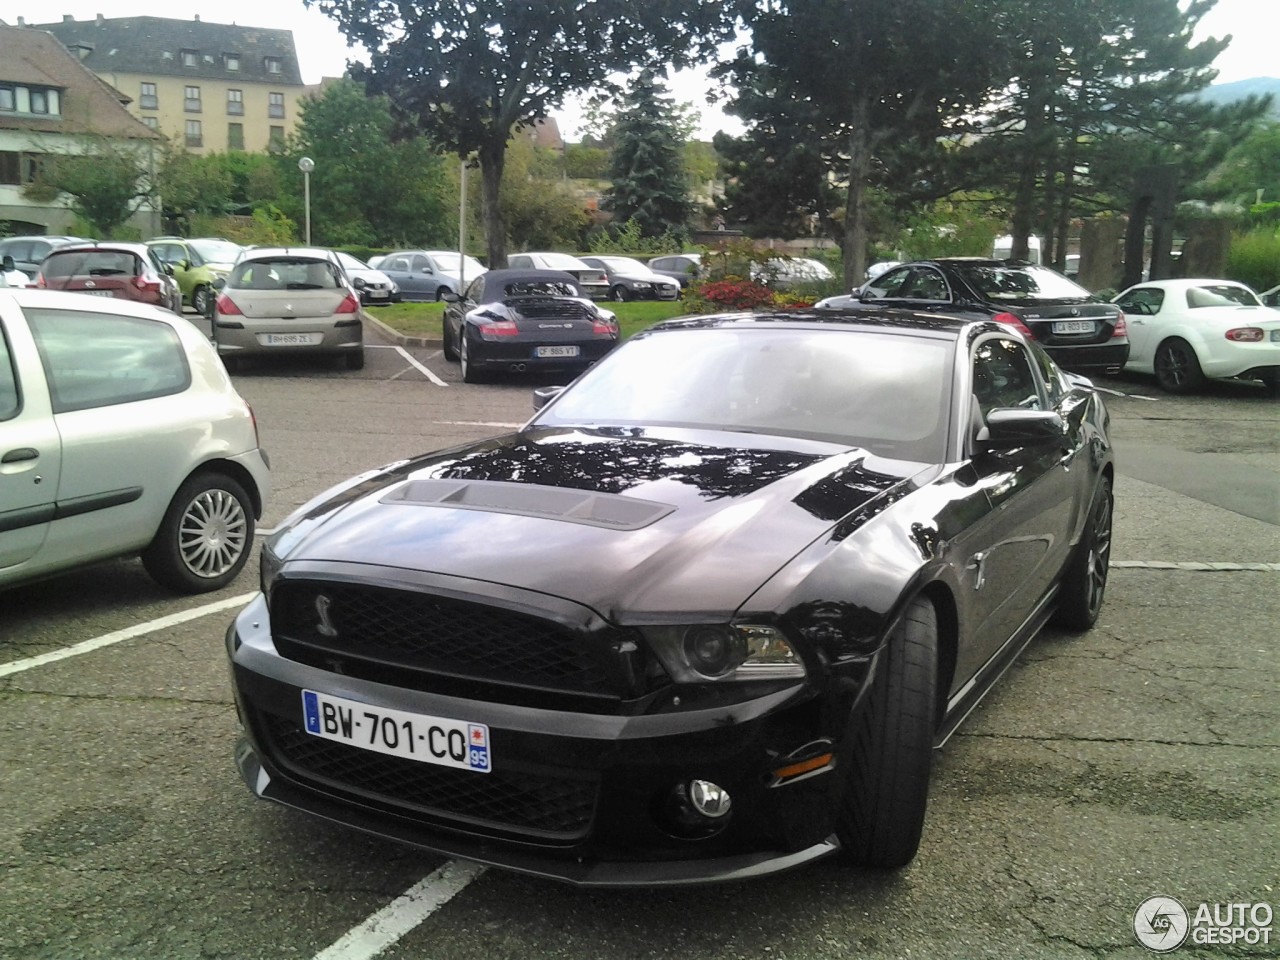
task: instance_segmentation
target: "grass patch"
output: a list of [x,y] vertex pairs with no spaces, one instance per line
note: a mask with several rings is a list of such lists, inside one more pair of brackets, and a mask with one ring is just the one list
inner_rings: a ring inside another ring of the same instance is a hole
[[[440,338],[445,303],[400,303],[366,309],[369,314],[403,335]],[[610,303],[605,306],[617,315],[622,339],[626,338],[662,320],[683,315],[686,311],[681,301],[632,301],[623,303]]]

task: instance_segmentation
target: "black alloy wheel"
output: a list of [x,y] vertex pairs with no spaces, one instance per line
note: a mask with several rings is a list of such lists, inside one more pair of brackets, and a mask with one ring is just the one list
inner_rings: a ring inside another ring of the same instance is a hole
[[924,824],[937,714],[937,611],[930,600],[919,596],[909,604],[899,624],[878,657],[875,676],[865,701],[858,709],[845,736],[853,738],[835,827],[844,859],[855,866],[894,870],[909,863],[917,852]]
[[614,302],[627,302],[630,298],[629,292],[625,286],[621,284],[616,284],[609,289],[608,299]]
[[1112,541],[1113,499],[1110,479],[1103,476],[1086,521],[1086,529],[1066,569],[1059,592],[1058,603],[1054,616],[1054,623],[1068,630],[1083,631],[1090,629],[1097,621],[1103,602],[1108,576]]
[[1179,338],[1172,338],[1161,343],[1157,349],[1154,360],[1154,369],[1157,382],[1162,389],[1172,394],[1187,394],[1200,387],[1205,378],[1194,349],[1186,341]]

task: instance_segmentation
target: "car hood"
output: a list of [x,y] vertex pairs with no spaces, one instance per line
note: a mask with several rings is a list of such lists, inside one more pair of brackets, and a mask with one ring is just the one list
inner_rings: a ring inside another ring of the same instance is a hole
[[618,620],[686,610],[730,615],[769,577],[842,518],[910,478],[922,466],[874,458],[863,450],[832,444],[786,440],[739,447],[744,435],[687,431],[659,435],[635,428],[586,430],[537,428],[396,464],[364,476],[300,509],[270,544],[281,560],[379,565],[495,583],[567,598]]

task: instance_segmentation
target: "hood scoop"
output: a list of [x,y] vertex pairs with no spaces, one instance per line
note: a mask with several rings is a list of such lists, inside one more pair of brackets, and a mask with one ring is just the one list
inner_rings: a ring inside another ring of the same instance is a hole
[[426,479],[409,481],[382,498],[381,503],[448,507],[560,520],[619,530],[635,530],[648,526],[675,510],[674,506],[627,496],[513,482]]

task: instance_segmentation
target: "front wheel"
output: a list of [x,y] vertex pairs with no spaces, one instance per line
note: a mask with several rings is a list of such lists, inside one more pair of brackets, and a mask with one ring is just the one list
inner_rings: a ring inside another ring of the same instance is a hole
[[1161,388],[1170,393],[1179,394],[1190,393],[1199,387],[1205,379],[1195,351],[1188,342],[1179,338],[1172,338],[1160,344],[1154,358],[1154,369],[1157,382]]
[[443,301],[446,295],[453,293],[448,287],[439,287],[437,289],[435,298],[437,302]]
[[853,739],[835,828],[846,861],[861,867],[896,869],[912,861],[918,849],[925,816],[936,719],[937,659],[938,632],[936,610],[929,598],[917,597],[911,602],[879,658],[871,689],[854,718],[848,735]]
[[206,316],[212,304],[212,294],[209,286],[201,285],[196,288],[192,294],[192,308],[200,316]]
[[617,284],[610,288],[608,295],[608,299],[615,302],[626,302],[629,298],[629,294],[627,288],[621,284]]
[[447,361],[456,362],[459,358],[458,351],[452,340],[451,329],[446,317],[443,322],[442,335],[442,349],[444,357]]
[[1059,600],[1054,617],[1055,624],[1070,630],[1083,631],[1090,629],[1096,622],[1101,609],[1108,577],[1112,535],[1113,500],[1110,479],[1103,477],[1086,521],[1086,529],[1067,567],[1059,593]]
[[223,473],[208,471],[196,474],[186,480],[172,499],[153,541],[142,553],[143,566],[157,582],[178,592],[192,594],[220,590],[237,576],[248,558],[254,535],[254,516],[250,498],[239,482]]

